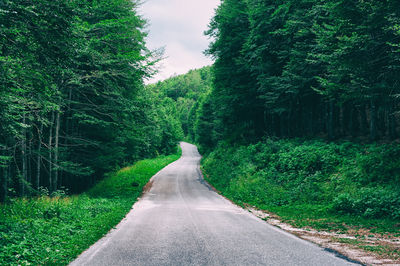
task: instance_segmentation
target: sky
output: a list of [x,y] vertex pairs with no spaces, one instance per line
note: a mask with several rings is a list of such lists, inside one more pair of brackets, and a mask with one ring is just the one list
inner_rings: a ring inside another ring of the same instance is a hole
[[164,47],[164,59],[158,64],[159,73],[153,78],[145,83],[153,83],[157,81],[166,79],[176,74],[183,74],[192,69],[200,68],[204,66],[212,64],[212,60],[202,53],[207,48],[210,41],[203,33],[209,27],[207,27],[215,11],[221,0],[143,0],[138,12],[148,21],[147,31],[149,32],[147,40],[147,47],[152,50]]

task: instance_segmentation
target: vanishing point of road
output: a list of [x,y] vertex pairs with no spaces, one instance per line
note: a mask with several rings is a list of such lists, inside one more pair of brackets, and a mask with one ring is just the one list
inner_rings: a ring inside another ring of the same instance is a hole
[[181,143],[182,151],[182,157],[177,161],[167,166],[152,178],[152,187],[133,207],[129,214],[116,228],[77,258],[71,265],[173,265],[351,265],[352,263],[336,256],[320,247],[296,237],[270,225],[246,211],[236,206],[212,190],[204,180],[200,171],[199,164],[201,157],[195,146],[187,143]]

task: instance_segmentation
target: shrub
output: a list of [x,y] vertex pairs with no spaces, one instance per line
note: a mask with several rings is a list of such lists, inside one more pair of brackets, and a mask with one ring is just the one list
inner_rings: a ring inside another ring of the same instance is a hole
[[371,218],[389,217],[396,219],[400,218],[400,192],[398,184],[400,180],[400,148],[395,145],[362,145],[350,142],[336,143],[326,143],[322,141],[302,141],[298,139],[290,140],[269,140],[252,145],[232,147],[222,143],[201,162],[211,184],[227,196],[240,203],[247,203],[260,206],[276,206],[310,204],[323,204],[328,209],[342,213],[346,213]]
[[334,209],[343,213],[348,213],[357,214],[367,218],[374,218],[389,217],[395,219],[400,219],[400,192],[392,190],[388,188],[362,188],[359,193],[351,195],[346,193],[342,194],[335,198],[333,207]]
[[396,183],[400,182],[400,147],[397,145],[391,144],[393,145],[372,145],[366,149],[363,153],[358,155],[357,162],[362,174],[360,177],[360,181],[365,184],[372,183],[370,182],[379,183]]

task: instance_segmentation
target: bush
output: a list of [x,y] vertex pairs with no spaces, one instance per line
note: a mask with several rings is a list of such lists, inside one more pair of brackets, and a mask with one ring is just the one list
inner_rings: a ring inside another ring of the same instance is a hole
[[398,191],[394,191],[388,188],[362,188],[359,193],[352,195],[345,193],[341,194],[334,199],[333,209],[343,213],[347,213],[356,214],[368,218],[374,218],[389,217],[395,219],[400,219],[400,194]]
[[400,182],[400,149],[399,145],[372,145],[366,148],[364,152],[358,155],[357,161],[361,172],[360,181],[365,184],[372,183],[396,183]]
[[232,147],[226,144],[221,144],[201,162],[211,184],[232,199],[239,203],[246,203],[258,206],[290,206],[306,204],[312,205],[321,204],[336,212],[345,213],[366,217],[377,218],[385,217],[399,219],[400,207],[400,190],[398,184],[400,180],[400,148],[395,145],[362,145],[348,142],[338,143],[328,143],[321,141],[302,141],[298,139],[292,140],[269,140],[252,145]]

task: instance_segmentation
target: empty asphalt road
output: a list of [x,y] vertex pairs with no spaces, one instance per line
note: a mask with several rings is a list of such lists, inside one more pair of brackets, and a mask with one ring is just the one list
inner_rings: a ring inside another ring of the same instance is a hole
[[199,170],[200,156],[195,146],[187,143],[181,143],[183,154],[179,160],[166,167],[152,178],[153,184],[151,190],[142,197],[123,221],[115,229],[85,252],[70,265],[225,265],[350,265],[351,263],[332,254],[315,245],[298,238],[267,224],[246,211],[234,205],[210,189],[204,181]]

